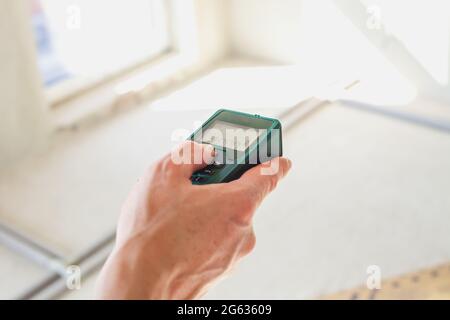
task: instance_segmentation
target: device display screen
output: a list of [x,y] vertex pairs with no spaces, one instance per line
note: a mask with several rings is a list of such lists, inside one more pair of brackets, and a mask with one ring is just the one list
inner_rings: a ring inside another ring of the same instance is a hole
[[199,185],[230,182],[238,179],[243,173],[259,163],[267,162],[277,156],[282,156],[282,148],[281,125],[279,120],[268,118],[255,114],[250,114],[223,109],[215,113],[197,130],[188,138],[198,143],[209,144],[213,146],[216,152],[213,163],[198,171],[192,175],[191,180],[194,185]]
[[235,124],[219,120],[215,120],[211,125],[206,128],[201,139],[203,143],[206,143],[237,151],[243,152],[258,139],[258,137],[262,134],[263,130]]

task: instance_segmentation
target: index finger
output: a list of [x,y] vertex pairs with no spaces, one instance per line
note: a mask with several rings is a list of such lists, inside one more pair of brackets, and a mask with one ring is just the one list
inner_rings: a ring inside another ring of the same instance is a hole
[[288,159],[279,157],[271,160],[271,161],[261,164],[244,173],[241,178],[230,183],[234,187],[246,190],[248,195],[252,195],[257,199],[254,199],[258,204],[271,192],[275,189],[279,181],[281,181],[288,173],[292,166],[292,162]]

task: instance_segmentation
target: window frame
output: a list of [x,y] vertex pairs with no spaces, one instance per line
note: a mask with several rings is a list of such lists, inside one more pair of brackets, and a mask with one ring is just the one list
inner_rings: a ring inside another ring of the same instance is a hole
[[[124,68],[101,75],[93,77],[89,79],[78,77],[69,78],[49,87],[41,86],[46,100],[51,109],[58,108],[81,96],[90,94],[102,87],[112,84],[117,81],[141,70],[154,66],[157,62],[173,55],[176,51],[176,38],[174,34],[173,17],[173,0],[164,1],[164,11],[166,15],[167,41],[167,45],[158,54],[151,54],[145,59],[132,64]],[[37,63],[37,52],[36,54],[36,65]],[[41,77],[43,76],[39,73]]]

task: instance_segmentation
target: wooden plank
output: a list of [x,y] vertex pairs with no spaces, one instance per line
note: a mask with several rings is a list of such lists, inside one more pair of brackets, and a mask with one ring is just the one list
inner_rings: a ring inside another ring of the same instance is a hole
[[348,290],[322,297],[321,299],[330,300],[350,300],[354,299],[363,300],[394,300],[398,299],[402,300],[429,299],[450,300],[450,263],[393,278],[382,281],[381,289],[377,290],[370,290],[364,285],[354,289]]

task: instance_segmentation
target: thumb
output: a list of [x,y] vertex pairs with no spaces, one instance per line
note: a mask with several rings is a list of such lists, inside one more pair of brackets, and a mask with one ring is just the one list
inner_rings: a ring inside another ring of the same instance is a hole
[[215,150],[213,146],[208,144],[200,144],[193,141],[187,141],[172,151],[171,156],[171,160],[174,165],[174,168],[178,175],[188,178],[190,178],[194,172],[199,170],[203,168],[209,164],[213,163],[215,155]]

